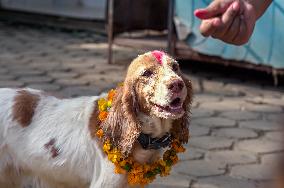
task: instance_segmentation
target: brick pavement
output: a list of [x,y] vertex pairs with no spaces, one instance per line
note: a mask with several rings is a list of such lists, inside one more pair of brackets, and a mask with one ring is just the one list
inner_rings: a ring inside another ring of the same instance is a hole
[[[199,74],[184,70],[187,76],[193,80],[195,95],[192,112],[192,120],[190,129],[191,139],[187,146],[187,152],[181,156],[181,162],[175,167],[171,177],[159,179],[149,187],[170,187],[181,188],[185,187],[198,188],[255,188],[267,185],[275,178],[274,171],[279,156],[283,156],[282,137],[284,100],[282,90],[264,86],[260,84],[242,82],[237,79],[215,79],[205,74]],[[106,52],[107,46],[105,38],[89,32],[65,32],[44,28],[10,25],[0,23],[0,87],[30,87],[43,90],[67,97],[82,95],[97,95],[110,88],[123,80],[127,65],[139,52],[134,49],[115,46],[115,65],[106,65]]]

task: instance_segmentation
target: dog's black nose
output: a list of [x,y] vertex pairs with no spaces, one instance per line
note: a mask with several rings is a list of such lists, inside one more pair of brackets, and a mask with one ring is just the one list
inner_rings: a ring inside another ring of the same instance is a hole
[[179,80],[176,80],[172,82],[168,87],[168,89],[174,93],[178,93],[181,92],[184,86],[184,85],[183,81]]

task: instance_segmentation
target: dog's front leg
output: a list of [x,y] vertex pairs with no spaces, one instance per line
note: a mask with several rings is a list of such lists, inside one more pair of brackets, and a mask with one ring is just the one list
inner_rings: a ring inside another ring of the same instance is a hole
[[116,174],[114,171],[114,164],[113,164],[107,159],[103,159],[95,164],[93,177],[91,183],[90,188],[127,188],[128,186],[127,182],[126,175],[120,174]]

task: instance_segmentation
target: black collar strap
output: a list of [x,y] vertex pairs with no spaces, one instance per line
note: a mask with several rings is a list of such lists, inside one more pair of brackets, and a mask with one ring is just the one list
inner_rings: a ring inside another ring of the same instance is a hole
[[141,133],[138,138],[138,142],[139,142],[143,149],[152,149],[156,150],[167,147],[171,144],[172,139],[171,138],[171,134],[169,133],[165,133],[167,134],[160,138],[154,138],[150,137],[150,135],[142,133]]

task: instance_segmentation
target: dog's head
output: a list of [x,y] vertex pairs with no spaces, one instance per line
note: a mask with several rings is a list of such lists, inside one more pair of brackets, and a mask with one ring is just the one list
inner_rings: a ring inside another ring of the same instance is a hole
[[130,64],[124,84],[122,87],[118,88],[112,108],[103,126],[108,134],[108,137],[113,139],[113,141],[121,149],[123,153],[128,154],[141,131],[140,123],[137,119],[137,113],[142,112],[150,116],[155,116],[159,118],[170,119],[174,120],[172,131],[173,136],[180,140],[182,142],[187,142],[188,138],[187,117],[192,97],[192,86],[189,80],[185,79],[180,70],[178,63],[172,58],[163,52],[159,51],[152,51],[139,56]]

